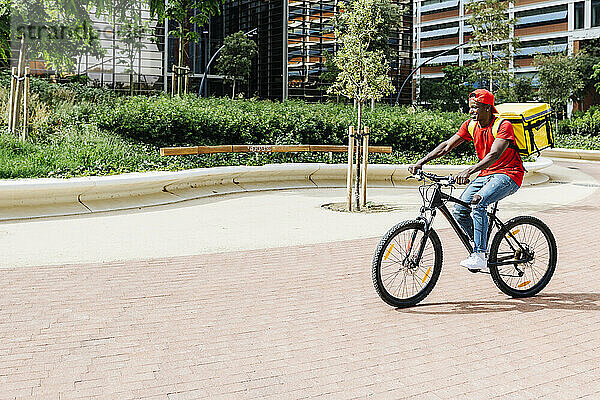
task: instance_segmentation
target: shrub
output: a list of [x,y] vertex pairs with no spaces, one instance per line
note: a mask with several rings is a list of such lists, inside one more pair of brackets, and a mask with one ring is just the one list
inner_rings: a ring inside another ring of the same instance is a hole
[[586,113],[577,113],[570,119],[559,121],[557,128],[557,135],[583,135],[596,136],[600,135],[600,108],[596,107],[591,107]]
[[[120,98],[112,104],[101,107],[91,118],[99,127],[139,141],[159,146],[239,144],[247,143],[260,144],[346,144],[348,126],[355,123],[355,113],[351,105],[336,103],[314,104],[297,101],[288,101],[281,103],[266,101],[233,101],[226,99],[203,99],[192,96],[171,99],[165,96],[141,97]],[[426,151],[455,132],[467,116],[463,114],[412,110],[405,108],[378,106],[373,111],[367,110],[365,114],[365,124],[371,128],[370,144],[379,145],[392,145],[395,150]]]
[[[117,97],[114,91],[104,88],[93,87],[80,83],[75,78],[72,82],[64,83],[53,83],[46,79],[35,77],[30,78],[30,89],[32,94],[38,96],[41,102],[52,108],[62,103],[97,102],[105,102]],[[4,87],[8,91],[10,87],[10,75],[8,71],[2,71],[0,74],[0,86]]]

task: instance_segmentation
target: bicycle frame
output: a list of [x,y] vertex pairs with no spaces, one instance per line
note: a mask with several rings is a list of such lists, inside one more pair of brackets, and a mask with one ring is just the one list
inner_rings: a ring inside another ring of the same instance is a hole
[[[416,219],[423,221],[425,225],[425,231],[416,258],[417,262],[422,256],[436,212],[439,209],[442,214],[448,221],[469,254],[473,252],[469,237],[460,226],[445,204],[448,201],[462,205],[468,208],[472,208],[470,204],[463,201],[446,193],[441,190],[441,184],[434,182],[435,188],[429,204],[422,207],[420,216]],[[514,265],[521,264],[530,261],[531,255],[496,216],[497,206],[497,202],[492,205],[492,210],[487,212],[489,220],[487,236],[489,242],[493,227],[495,226],[509,237],[513,238],[517,246],[514,246],[509,240],[508,243],[512,250],[516,251],[518,246],[525,256],[523,259],[516,260],[512,257],[505,259],[498,260],[490,265]],[[416,231],[412,235],[411,244],[416,237]],[[426,213],[430,211],[431,215],[427,220]],[[407,257],[411,254],[412,245],[408,252]]]

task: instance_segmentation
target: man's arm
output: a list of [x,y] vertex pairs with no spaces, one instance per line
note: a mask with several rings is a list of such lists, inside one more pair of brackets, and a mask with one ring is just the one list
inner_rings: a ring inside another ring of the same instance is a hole
[[492,165],[499,159],[502,154],[508,147],[510,143],[510,140],[498,138],[496,138],[493,143],[489,153],[482,159],[476,164],[466,169],[456,176],[457,183],[462,184],[467,183],[469,176],[486,168]]
[[454,134],[451,138],[441,143],[433,150],[415,164],[409,166],[409,172],[414,174],[417,170],[421,169],[423,165],[432,160],[443,156],[464,142],[465,140],[457,134]]

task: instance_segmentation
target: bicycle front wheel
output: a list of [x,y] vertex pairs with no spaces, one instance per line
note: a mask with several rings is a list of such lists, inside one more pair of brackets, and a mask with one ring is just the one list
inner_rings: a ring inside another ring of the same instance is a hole
[[500,230],[496,233],[490,246],[489,263],[490,273],[495,284],[504,293],[514,298],[530,297],[540,292],[549,282],[555,270],[557,261],[557,248],[555,239],[549,228],[539,219],[529,216],[519,216],[508,221],[505,226],[507,230]]
[[[374,286],[381,299],[389,305],[401,308],[413,306],[420,302],[431,292],[439,277],[442,265],[442,248],[440,240],[436,232],[431,228],[426,238],[424,223],[415,220],[401,222],[388,231],[381,240],[376,250],[372,265],[372,277]],[[421,257],[417,257],[422,243],[424,245]]]

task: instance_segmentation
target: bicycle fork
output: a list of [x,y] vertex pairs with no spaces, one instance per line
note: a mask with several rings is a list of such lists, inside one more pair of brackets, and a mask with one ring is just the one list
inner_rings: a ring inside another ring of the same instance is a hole
[[[431,216],[429,220],[424,216],[424,212],[416,219],[419,221],[423,221],[424,225],[424,229],[423,236],[419,244],[416,256],[413,258],[412,262],[414,266],[420,265],[419,264],[422,256],[427,242],[435,214],[435,210],[431,210]],[[408,248],[406,253],[405,262],[409,262],[416,238],[418,230],[415,229],[412,233]]]

